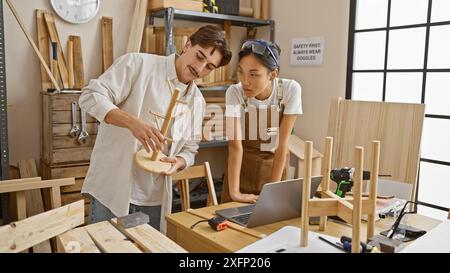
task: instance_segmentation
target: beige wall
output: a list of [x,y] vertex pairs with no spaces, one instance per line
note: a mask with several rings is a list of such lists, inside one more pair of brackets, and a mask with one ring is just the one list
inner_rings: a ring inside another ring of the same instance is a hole
[[[295,79],[300,82],[303,88],[303,102],[304,114],[297,123],[296,132],[304,139],[313,140],[321,150],[326,132],[330,99],[345,95],[345,83],[349,0],[272,0],[272,16],[276,21],[276,40],[283,49],[281,64],[282,68],[281,76]],[[41,131],[42,121],[41,114],[40,75],[38,61],[20,28],[5,3],[4,10],[6,50],[8,105],[10,162],[15,165],[18,159],[34,158],[40,159]],[[100,20],[102,16],[114,17],[114,51],[116,58],[125,52],[134,4],[132,0],[108,0],[103,1],[98,15],[91,22],[80,25],[69,24],[57,18],[57,26],[64,49],[68,35],[81,35],[86,79],[96,78],[101,72],[101,43]],[[291,67],[289,54],[292,38],[325,36],[324,65],[317,67]],[[27,29],[36,37],[34,9],[52,10],[48,0],[12,0]],[[233,27],[232,44],[235,52],[244,34],[243,29]],[[258,37],[268,38],[268,28],[262,28]],[[181,26],[188,25],[184,22],[177,22],[176,25]],[[220,162],[225,162],[222,156]],[[223,170],[217,170],[218,174]],[[235,58],[233,64],[237,63]]]
[[[322,152],[327,131],[328,111],[331,98],[345,97],[347,56],[349,9],[349,0],[272,0],[272,16],[276,23],[276,40],[282,49],[281,68],[281,76],[294,79],[300,82],[303,92],[303,108],[304,114],[296,124],[296,134],[306,140],[314,140],[314,145]],[[313,37],[324,36],[325,43],[323,65],[299,67],[290,66],[290,51],[292,39],[297,38]]]

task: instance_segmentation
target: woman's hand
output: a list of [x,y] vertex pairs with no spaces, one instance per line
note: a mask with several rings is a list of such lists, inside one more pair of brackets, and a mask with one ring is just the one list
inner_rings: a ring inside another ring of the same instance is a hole
[[252,204],[256,203],[257,200],[259,196],[258,195],[250,194],[245,194],[238,192],[240,193],[230,194],[231,199],[236,202],[247,203],[252,203]]
[[162,162],[171,163],[172,165],[172,167],[167,171],[160,173],[167,176],[170,176],[179,171],[177,170],[184,169],[186,166],[186,161],[181,157],[166,157],[159,160]]

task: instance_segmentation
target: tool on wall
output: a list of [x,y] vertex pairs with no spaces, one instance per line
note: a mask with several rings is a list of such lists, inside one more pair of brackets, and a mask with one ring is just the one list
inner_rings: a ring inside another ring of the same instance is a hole
[[81,113],[81,130],[80,134],[78,138],[78,142],[81,144],[85,144],[89,136],[89,135],[87,131],[86,125],[87,121],[86,112],[82,110]]
[[69,133],[69,135],[75,138],[76,137],[77,137],[80,131],[80,129],[77,123],[77,102],[73,101],[71,104],[72,118],[72,127]]
[[51,43],[52,47],[52,73],[55,79],[59,78],[58,77],[58,65],[57,48],[57,43],[53,43],[53,42]]

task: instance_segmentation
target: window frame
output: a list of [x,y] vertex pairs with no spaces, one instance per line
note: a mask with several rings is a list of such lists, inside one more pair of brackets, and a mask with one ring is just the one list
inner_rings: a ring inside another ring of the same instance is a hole
[[[423,74],[421,104],[425,103],[426,96],[427,74],[434,72],[439,72],[450,73],[450,68],[446,69],[428,69],[428,59],[430,36],[430,31],[431,27],[436,26],[450,25],[450,21],[431,22],[432,8],[433,0],[428,0],[427,22],[425,23],[390,27],[392,0],[388,0],[387,15],[387,22],[386,27],[376,28],[372,28],[356,30],[357,6],[358,0],[350,0],[350,7],[349,30],[348,44],[347,67],[346,90],[346,99],[352,100],[353,77],[353,73],[383,73],[383,79],[382,102],[386,102],[386,85],[388,73],[408,73],[417,72]],[[426,27],[425,39],[424,66],[422,69],[388,69],[389,41],[391,30],[418,28],[419,27]],[[353,69],[354,65],[354,49],[355,37],[357,33],[370,32],[375,31],[386,31],[386,37],[384,65],[384,69],[373,69],[361,70]],[[419,199],[420,175],[420,162],[424,162],[446,166],[450,166],[450,162],[436,160],[429,158],[424,158],[421,156],[420,158],[415,197],[415,211],[417,211],[417,204],[445,211],[449,209],[437,205],[425,202],[421,202]],[[441,119],[445,119],[450,120],[450,115],[440,115],[426,114],[424,118]]]

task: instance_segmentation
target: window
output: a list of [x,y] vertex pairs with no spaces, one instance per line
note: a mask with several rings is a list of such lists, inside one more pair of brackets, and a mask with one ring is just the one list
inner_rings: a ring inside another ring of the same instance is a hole
[[450,14],[450,0],[351,0],[347,90],[346,99],[410,103],[426,103],[426,113],[422,138],[421,153],[418,181],[417,201],[428,206],[417,206],[418,212],[434,217],[447,218],[447,212],[429,208],[438,208],[442,209],[450,207]]

